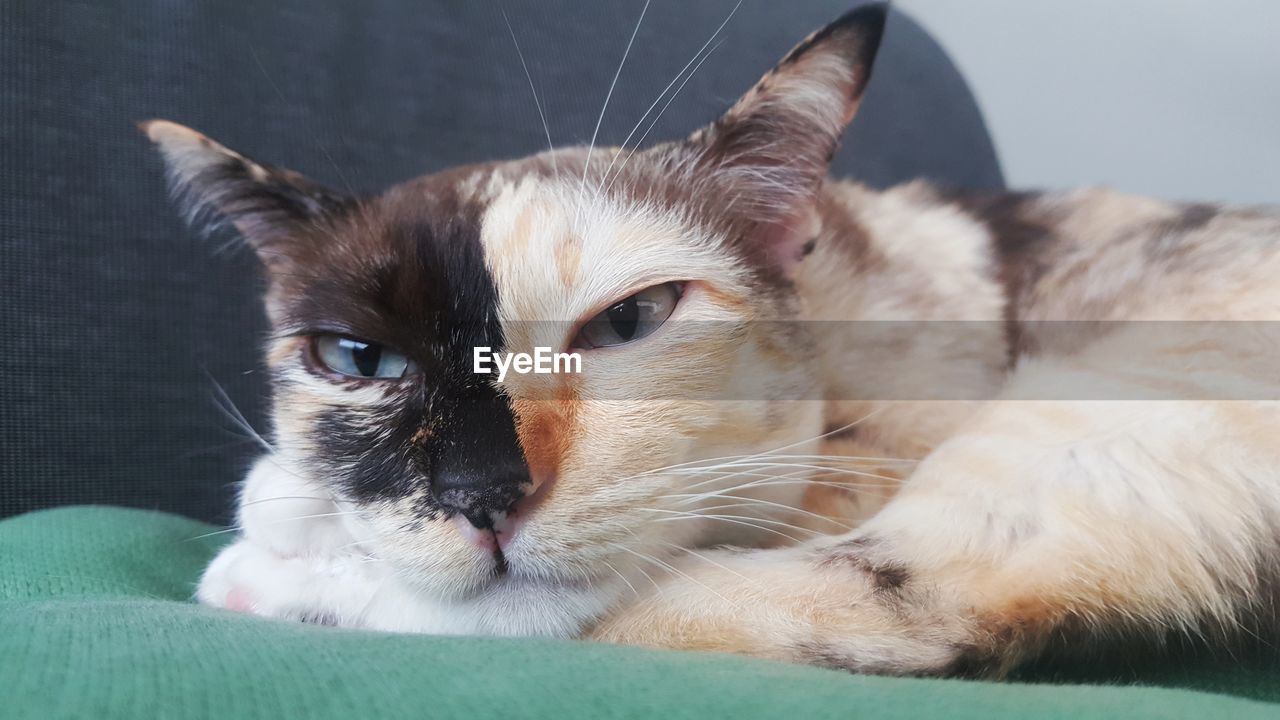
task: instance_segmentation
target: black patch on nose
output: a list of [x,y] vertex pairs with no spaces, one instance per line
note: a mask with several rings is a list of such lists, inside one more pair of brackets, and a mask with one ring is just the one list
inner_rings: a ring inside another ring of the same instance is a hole
[[513,414],[507,401],[486,382],[470,388],[450,388],[448,401],[451,406],[445,414],[446,419],[434,432],[428,444],[428,459],[431,493],[444,511],[463,515],[475,527],[486,530],[492,527],[491,513],[507,512],[522,495],[530,480],[528,468],[517,438]]
[[529,483],[529,472],[516,434],[514,414],[507,398],[492,385],[490,376],[473,374],[474,347],[486,346],[499,353],[506,347],[497,312],[498,292],[486,265],[480,238],[481,204],[457,196],[458,178],[445,174],[397,188],[365,208],[377,233],[361,235],[349,243],[361,256],[337,258],[339,265],[315,276],[294,307],[299,315],[324,317],[352,328],[353,333],[404,352],[422,369],[376,408],[334,407],[321,414],[318,425],[319,465],[351,501],[366,503],[420,496],[423,516],[462,515],[479,528],[490,526],[489,514],[509,510]]

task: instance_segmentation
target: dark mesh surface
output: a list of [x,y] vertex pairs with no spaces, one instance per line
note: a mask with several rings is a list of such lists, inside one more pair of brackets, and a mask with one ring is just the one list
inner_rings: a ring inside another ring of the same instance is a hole
[[[170,510],[205,519],[225,519],[233,485],[256,449],[217,406],[215,380],[253,424],[262,429],[265,391],[255,356],[265,325],[255,295],[258,282],[253,258],[241,249],[222,250],[185,229],[167,200],[158,160],[132,123],[157,116],[188,124],[249,155],[299,170],[334,186],[367,191],[450,165],[538,151],[546,141],[497,0],[353,3],[340,0],[161,2],[0,1],[0,309],[0,516],[63,503],[111,503]],[[925,175],[959,186],[999,186],[1000,174],[982,121],[965,86],[943,54],[918,28],[901,16],[894,18],[864,108],[837,163],[838,170],[880,185]],[[587,141],[642,2],[506,1],[507,11],[541,92],[555,142]],[[803,35],[848,9],[846,0],[788,3],[747,0],[721,36],[724,41],[654,128],[651,140],[681,135],[715,116]],[[733,7],[730,0],[654,0],[600,129],[600,142],[616,144]]]

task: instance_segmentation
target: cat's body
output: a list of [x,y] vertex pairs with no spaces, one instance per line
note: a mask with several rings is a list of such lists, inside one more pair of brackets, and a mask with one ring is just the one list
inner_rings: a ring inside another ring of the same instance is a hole
[[[211,564],[198,591],[203,602],[259,614],[361,627],[428,632],[586,636],[636,644],[725,650],[871,672],[1000,674],[1040,654],[1055,639],[1078,645],[1113,635],[1207,634],[1215,643],[1274,629],[1280,558],[1280,406],[1276,373],[1280,344],[1261,322],[1280,319],[1280,215],[1138,199],[1100,190],[1047,195],[951,195],[917,183],[881,192],[823,178],[826,161],[861,94],[883,22],[881,9],[857,11],[807,40],[721,119],[688,140],[639,153],[574,149],[430,176],[364,202],[341,197],[235,154],[180,126],[148,124],[180,186],[229,219],[261,252],[272,279],[267,310],[278,333],[267,353],[275,384],[275,445],[247,479],[239,516],[244,535]],[[499,386],[464,369],[477,346],[583,348],[582,376],[512,376]],[[613,312],[636,297],[667,314],[644,327]],[[345,373],[327,363],[334,336],[362,338]],[[621,343],[598,343],[596,321],[631,330]]]

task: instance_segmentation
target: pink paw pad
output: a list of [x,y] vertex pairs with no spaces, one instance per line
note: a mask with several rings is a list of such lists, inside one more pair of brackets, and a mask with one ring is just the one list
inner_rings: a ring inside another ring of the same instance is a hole
[[246,590],[239,588],[233,588],[226,594],[225,607],[235,612],[252,614],[254,610],[254,600],[251,594]]

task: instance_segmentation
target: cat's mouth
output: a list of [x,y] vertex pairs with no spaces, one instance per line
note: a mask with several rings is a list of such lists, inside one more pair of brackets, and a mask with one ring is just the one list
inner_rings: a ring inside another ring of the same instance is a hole
[[556,481],[552,478],[537,484],[533,491],[520,499],[506,513],[493,513],[488,517],[487,527],[477,528],[473,522],[463,517],[455,517],[454,522],[457,531],[476,547],[490,554],[492,561],[490,575],[481,593],[499,585],[527,585],[531,584],[566,587],[584,587],[592,584],[590,580],[584,581],[580,574],[550,577],[538,573],[522,572],[521,554],[537,553],[537,548],[530,546],[523,533],[529,521],[551,494]]
[[494,550],[493,556],[495,565],[494,570],[495,576],[500,577],[504,576],[509,572],[509,567],[505,555],[500,546]]
[[551,576],[522,572],[518,561],[509,560],[505,553],[498,549],[493,556],[493,563],[489,576],[479,584],[473,595],[487,595],[495,592],[534,588],[559,589],[576,591],[589,590],[597,586],[606,576],[586,576],[579,573]]

